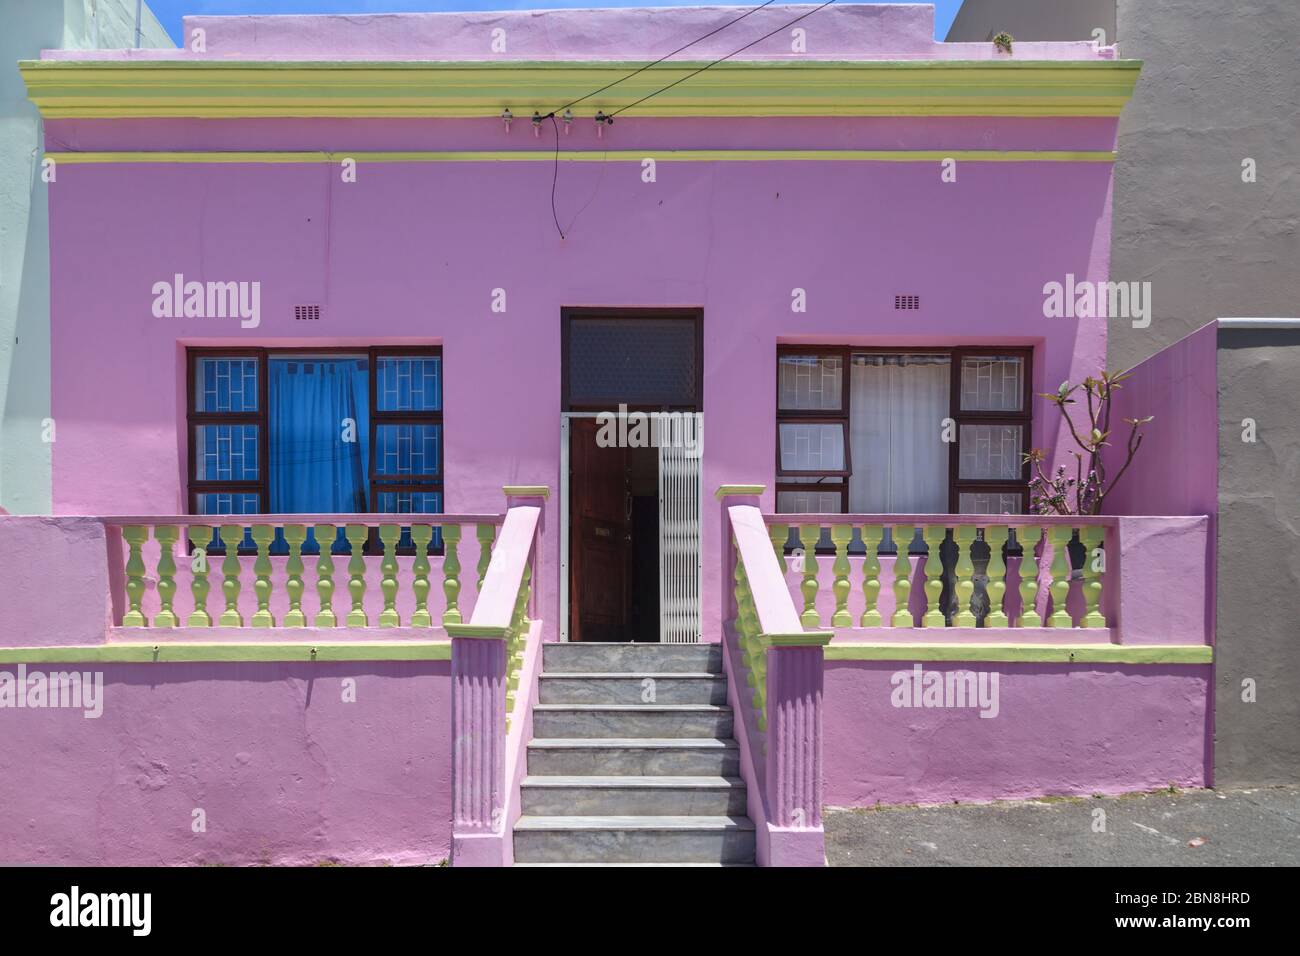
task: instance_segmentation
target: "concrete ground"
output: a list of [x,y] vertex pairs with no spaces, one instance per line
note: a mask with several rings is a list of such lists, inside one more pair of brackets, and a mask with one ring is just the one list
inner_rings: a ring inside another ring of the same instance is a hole
[[823,816],[828,862],[833,866],[1213,866],[1230,865],[1255,866],[1300,865],[1300,786],[1219,791],[1172,791],[1099,798],[1058,798],[981,804],[826,811]]

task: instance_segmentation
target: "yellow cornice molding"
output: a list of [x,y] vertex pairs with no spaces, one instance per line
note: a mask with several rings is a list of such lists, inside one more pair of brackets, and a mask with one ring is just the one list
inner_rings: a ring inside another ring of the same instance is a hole
[[[19,63],[30,97],[45,118],[203,117],[488,117],[508,106],[525,126],[533,109],[546,111],[628,75],[640,62],[489,62],[229,61],[196,59],[127,61],[43,60]],[[1060,61],[786,61],[723,62],[629,110],[628,116],[932,115],[937,116],[1117,116],[1132,94],[1141,64],[1130,60]],[[684,61],[656,66],[584,101],[584,111],[613,110],[632,103],[705,65]]]

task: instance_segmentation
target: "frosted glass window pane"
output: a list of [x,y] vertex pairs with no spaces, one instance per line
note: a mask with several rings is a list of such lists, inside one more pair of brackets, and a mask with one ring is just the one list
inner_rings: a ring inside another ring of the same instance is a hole
[[844,429],[841,424],[802,423],[782,423],[779,430],[782,471],[842,471],[845,467]]
[[1012,356],[979,356],[963,358],[961,374],[961,408],[966,411],[1022,411],[1024,398],[1023,369],[1023,358]]
[[964,479],[1016,481],[1022,477],[1022,446],[1023,426],[1004,425],[963,424],[959,431],[960,467],[959,476]]
[[838,410],[842,407],[843,359],[839,356],[785,355],[779,359],[779,408],[789,410]]
[[964,492],[959,495],[959,514],[1021,514],[1021,496],[1017,494],[990,492]]

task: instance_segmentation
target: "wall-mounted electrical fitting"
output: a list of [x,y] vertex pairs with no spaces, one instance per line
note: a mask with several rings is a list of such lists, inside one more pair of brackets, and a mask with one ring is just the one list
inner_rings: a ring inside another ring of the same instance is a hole
[[540,137],[543,118],[539,111],[535,110],[531,119],[535,137]]
[[571,109],[566,109],[563,114],[562,118],[564,125],[564,131],[566,136],[567,136],[574,118],[573,113]]
[[612,115],[605,115],[602,109],[596,114],[595,119],[597,126],[597,130],[598,138],[603,138],[603,129],[607,126],[612,126],[614,120]]
[[513,114],[507,106],[501,113],[500,117],[503,122],[506,133],[510,132],[511,124],[514,118]]

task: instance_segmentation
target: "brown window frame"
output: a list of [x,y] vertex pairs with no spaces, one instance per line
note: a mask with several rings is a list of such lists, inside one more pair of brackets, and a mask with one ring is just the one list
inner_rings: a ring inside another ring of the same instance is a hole
[[[442,493],[445,513],[445,362],[442,346],[237,348],[203,346],[186,348],[186,378],[187,514],[198,514],[197,499],[202,494],[258,494],[261,513],[270,513],[269,488],[270,463],[269,448],[269,358],[299,355],[365,355],[369,365],[369,459],[366,463],[370,484],[367,513],[378,513],[376,505],[379,494],[389,492]],[[443,375],[441,409],[429,412],[390,412],[377,410],[377,359],[393,356],[440,357]],[[196,476],[196,425],[253,424],[258,426],[259,479],[254,481],[198,480]],[[258,361],[258,411],[234,413],[198,411],[195,387],[197,363],[201,358],[252,357]],[[377,428],[382,424],[436,424],[441,426],[436,478],[411,480],[409,476],[378,475],[376,471]],[[376,550],[376,536],[372,533],[365,549],[370,554]],[[399,548],[399,553],[413,553],[411,548]],[[239,523],[240,515],[231,515],[232,523]],[[435,554],[439,551],[431,544],[429,553]],[[220,554],[222,549],[212,549],[209,553]],[[240,554],[249,550],[242,546]]]
[[[941,354],[950,357],[950,413],[959,440],[963,424],[1023,425],[1025,451],[1032,443],[1033,350],[1026,347],[972,346],[946,347],[858,347],[801,344],[777,346],[776,378],[775,487],[777,494],[798,491],[840,492],[840,514],[849,512],[849,485],[852,473],[849,385],[852,354]],[[966,411],[961,408],[961,368],[965,357],[1005,356],[1022,358],[1024,372],[1021,411]],[[783,409],[780,405],[781,358],[791,355],[841,357],[843,371],[839,409]],[[780,447],[780,425],[788,423],[843,422],[845,430],[845,471],[787,472],[781,468]],[[1022,515],[1028,511],[1029,464],[1022,463],[1020,480],[1014,482],[960,478],[960,441],[949,455],[948,506],[949,514],[959,514],[960,493],[987,493],[1020,494]],[[795,476],[833,480],[830,484],[782,481]]]

